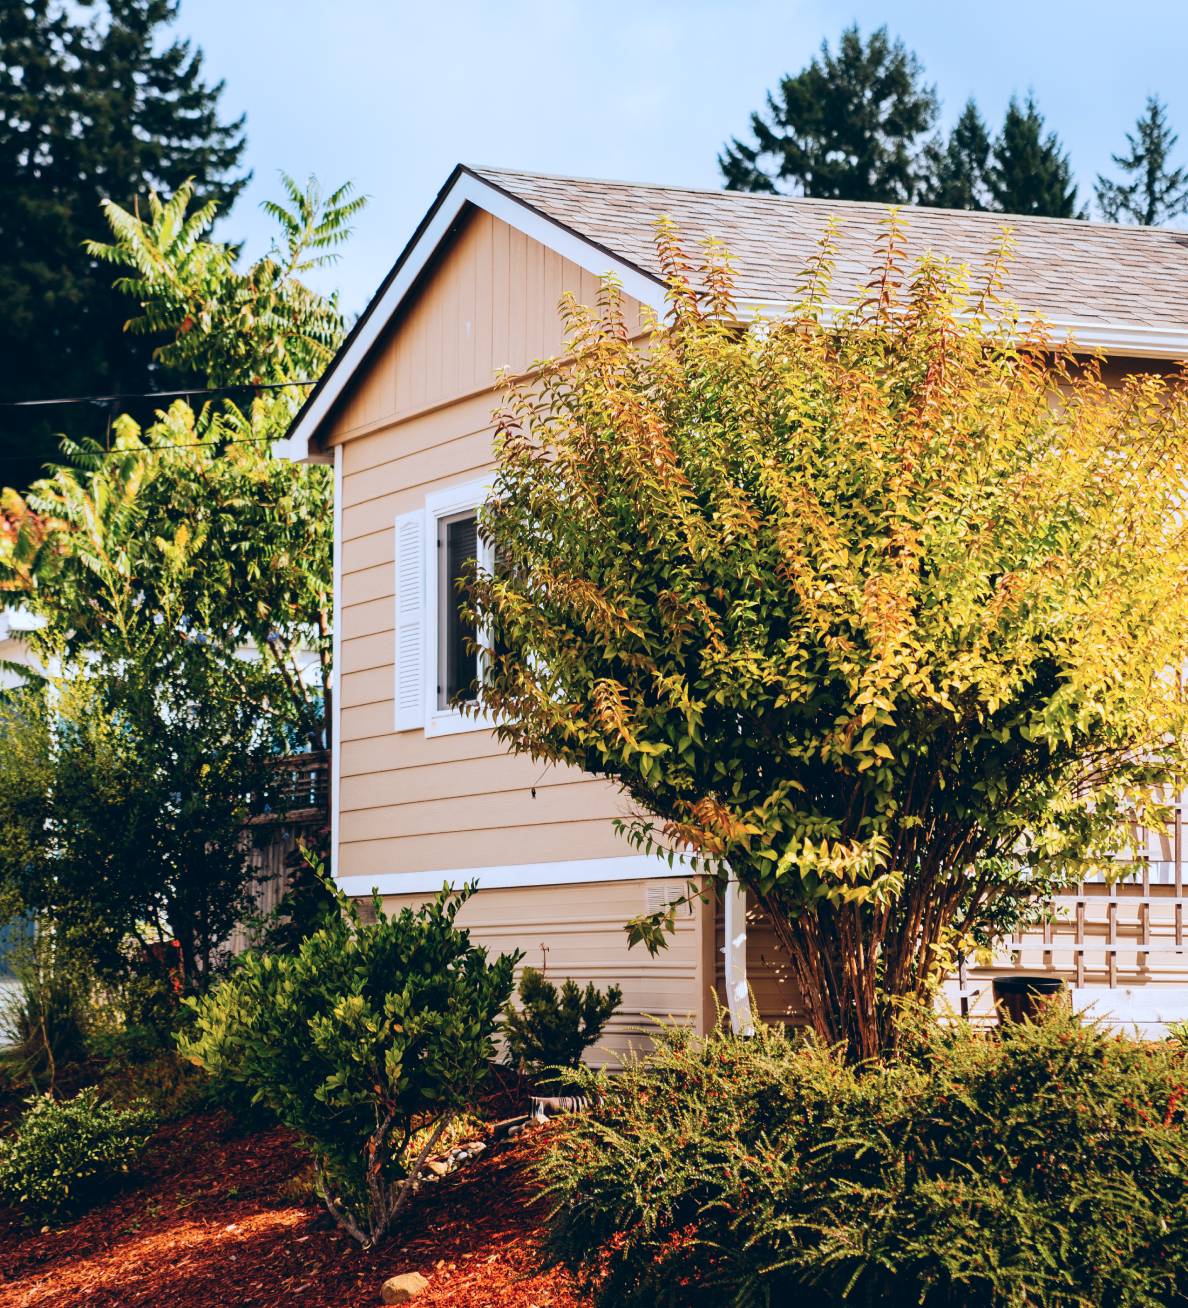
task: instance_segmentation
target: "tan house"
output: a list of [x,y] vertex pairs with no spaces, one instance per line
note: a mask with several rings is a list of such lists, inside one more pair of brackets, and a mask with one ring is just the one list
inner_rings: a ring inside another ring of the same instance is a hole
[[[604,273],[618,276],[632,312],[663,308],[664,289],[653,245],[654,221],[669,214],[691,245],[712,233],[735,255],[744,311],[776,310],[793,297],[797,275],[831,215],[841,220],[835,291],[846,301],[870,267],[885,210],[881,206],[669,188],[461,167],[455,169],[291,428],[286,444],[293,457],[332,462],[335,470],[335,670],[332,788],[333,874],[347,894],[364,897],[376,886],[389,904],[421,900],[448,882],[479,881],[464,919],[479,939],[497,949],[516,947],[554,976],[621,984],[626,1000],[608,1041],[619,1044],[644,1015],[679,1015],[703,1027],[713,1019],[715,992],[731,998],[739,1015],[748,984],[766,1013],[794,1017],[796,1002],[761,923],[748,928],[739,895],[682,914],[671,948],[655,959],[626,946],[623,922],[680,894],[684,879],[626,845],[613,827],[624,801],[606,781],[508,755],[484,726],[449,705],[454,690],[474,676],[451,581],[477,548],[474,515],[491,481],[495,372],[504,365],[521,372],[562,345],[557,300],[567,290],[589,304]],[[1188,233],[1023,217],[1011,220],[1016,246],[1006,293],[1083,347],[1107,352],[1113,370],[1164,368],[1188,355]],[[1182,839],[1179,809],[1173,831],[1145,835],[1128,884],[1071,887],[1051,927],[1005,946],[998,965],[1058,970],[1105,1011],[1146,1023],[1188,1013],[1188,950],[1184,938]],[[1001,234],[1002,216],[921,209],[905,212],[909,253],[934,252],[977,269]],[[985,972],[969,982],[969,998],[985,1004]]]

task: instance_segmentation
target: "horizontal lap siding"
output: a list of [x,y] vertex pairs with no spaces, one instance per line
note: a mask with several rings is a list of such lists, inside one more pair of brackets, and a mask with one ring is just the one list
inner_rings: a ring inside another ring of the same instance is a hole
[[[523,954],[521,965],[541,969],[556,982],[570,976],[584,986],[589,981],[603,989],[615,983],[623,990],[623,1004],[588,1061],[598,1064],[610,1062],[630,1048],[646,1048],[647,1033],[657,1020],[702,1021],[704,1016],[698,993],[707,925],[712,937],[712,919],[700,915],[680,916],[669,946],[653,961],[642,948],[628,949],[622,923],[646,909],[646,882],[628,881],[610,884],[591,884],[511,890],[481,890],[463,907],[459,923],[470,929],[473,940],[495,954],[520,950]],[[425,901],[425,896],[385,898],[387,910]]]
[[[340,694],[341,698],[339,875],[352,876],[607,857],[632,853],[612,824],[625,809],[616,790],[602,781],[512,757],[485,731],[427,739],[420,731],[393,732],[394,640],[394,520],[398,514],[422,507],[426,493],[480,476],[492,466],[494,375],[502,365],[522,371],[538,358],[560,352],[563,336],[556,304],[565,290],[592,304],[599,288],[593,276],[485,214],[474,214],[433,268],[423,291],[357,377],[332,426],[330,441],[343,446]],[[630,305],[631,326],[638,326],[638,306]]]

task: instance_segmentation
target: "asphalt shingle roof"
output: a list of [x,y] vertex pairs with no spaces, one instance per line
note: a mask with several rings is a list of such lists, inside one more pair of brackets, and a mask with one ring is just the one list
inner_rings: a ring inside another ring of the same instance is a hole
[[[553,176],[476,166],[470,171],[650,275],[660,276],[653,240],[656,218],[671,216],[693,253],[705,235],[719,238],[735,258],[739,299],[783,303],[794,297],[797,279],[832,214],[840,221],[833,301],[848,302],[868,278],[876,256],[876,242],[889,211],[883,205],[689,189]],[[1188,231],[907,207],[903,209],[909,260],[928,252],[968,265],[975,280],[1006,225],[1012,227],[1015,245],[1004,293],[1027,314],[1038,314],[1051,323],[1116,324],[1148,328],[1188,329]]]

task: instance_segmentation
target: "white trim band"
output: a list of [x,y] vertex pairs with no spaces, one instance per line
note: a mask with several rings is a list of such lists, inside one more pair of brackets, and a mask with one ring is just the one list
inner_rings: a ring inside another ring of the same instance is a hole
[[[1177,362],[1188,360],[1188,328],[1166,327],[1047,318],[1040,314],[1030,313],[1020,305],[1020,322],[1025,326],[1034,320],[1042,323],[1048,330],[1052,345],[1058,345],[1071,338],[1075,353],[1100,352],[1112,357],[1146,358]],[[755,319],[782,319],[789,309],[788,302],[762,299],[744,299],[736,303],[736,316],[742,324]],[[827,306],[821,318],[827,325],[851,307],[845,304],[838,306]],[[968,321],[970,314],[958,313],[958,319]]]
[[330,685],[331,705],[329,741],[331,754],[330,837],[329,863],[332,877],[338,865],[338,845],[341,827],[342,707],[343,664],[342,637],[343,486],[345,454],[342,445],[334,448],[333,477],[332,605],[332,645]]
[[337,879],[336,884],[343,893],[352,897],[369,896],[374,890],[384,895],[433,893],[439,891],[445,883],[458,888],[464,883],[478,881],[479,890],[656,879],[694,875],[686,860],[678,856],[670,866],[666,860],[651,854],[618,857],[482,867],[457,868],[403,873],[384,873],[373,876],[348,876]]

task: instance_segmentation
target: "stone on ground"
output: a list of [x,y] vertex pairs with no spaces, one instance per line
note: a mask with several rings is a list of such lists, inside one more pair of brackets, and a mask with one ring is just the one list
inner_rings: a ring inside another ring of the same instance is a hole
[[381,1292],[382,1302],[387,1305],[408,1303],[420,1294],[429,1284],[428,1279],[418,1272],[409,1272],[388,1278],[383,1284]]

